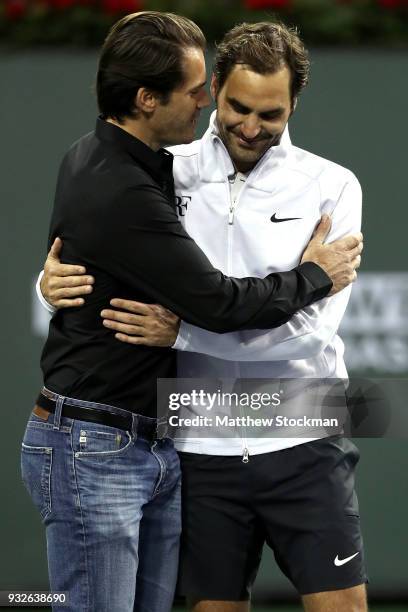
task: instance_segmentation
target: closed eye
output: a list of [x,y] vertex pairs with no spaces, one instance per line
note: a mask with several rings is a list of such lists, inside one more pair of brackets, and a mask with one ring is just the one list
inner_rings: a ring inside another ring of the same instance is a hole
[[[284,113],[284,109],[280,107],[259,113],[260,118],[266,121],[271,121],[280,118]],[[227,100],[232,109],[236,112],[243,115],[247,115],[254,111],[244,105],[234,98],[227,97]]]
[[238,113],[241,114],[248,114],[252,111],[249,108],[243,105],[236,100],[232,98],[228,98],[228,102],[233,109],[234,110]]
[[283,109],[278,109],[271,112],[265,113],[261,113],[260,116],[263,120],[269,121],[280,118],[283,114]]

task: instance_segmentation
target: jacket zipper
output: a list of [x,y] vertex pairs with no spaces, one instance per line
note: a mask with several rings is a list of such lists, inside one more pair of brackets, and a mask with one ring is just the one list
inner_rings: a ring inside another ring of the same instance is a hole
[[[228,219],[228,223],[229,225],[233,225],[234,221],[234,216],[236,207],[241,197],[242,192],[245,188],[245,182],[244,184],[238,193],[238,195],[234,195],[233,198],[231,194],[231,189],[230,185],[228,185],[229,189],[229,199],[230,203]],[[235,181],[237,180],[241,180],[237,174]],[[235,189],[233,187],[232,191],[235,193]]]
[[234,220],[234,216],[236,201],[236,199],[231,201],[229,212],[228,221],[229,225],[233,225]]
[[[244,463],[248,463],[249,461],[249,452],[246,434],[246,426],[242,424],[241,431],[241,438],[243,447],[242,454],[242,462]],[[242,407],[240,407],[240,416],[244,418],[245,416]]]
[[[233,238],[232,236],[234,219],[235,210],[245,188],[245,183],[242,187],[237,196],[232,197],[231,192],[231,188],[228,182],[229,199],[230,203],[229,209],[228,222],[229,227],[228,230],[228,274],[232,274],[231,266],[232,260],[232,242]],[[242,463],[249,463],[249,451],[247,447],[247,442],[244,425],[241,428],[241,439],[243,448],[242,453]],[[240,371],[237,363],[237,370],[238,368],[237,376],[239,379]],[[239,412],[242,417],[244,416],[242,407]]]

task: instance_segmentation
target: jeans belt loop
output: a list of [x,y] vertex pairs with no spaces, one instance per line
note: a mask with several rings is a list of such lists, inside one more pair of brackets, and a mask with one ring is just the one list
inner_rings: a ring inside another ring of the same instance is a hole
[[57,398],[56,403],[56,407],[54,415],[54,423],[53,428],[54,430],[58,430],[60,429],[61,419],[61,415],[64,402],[66,398],[64,396],[58,395]]
[[138,415],[136,414],[132,414],[132,433],[134,440],[137,440],[138,436]]

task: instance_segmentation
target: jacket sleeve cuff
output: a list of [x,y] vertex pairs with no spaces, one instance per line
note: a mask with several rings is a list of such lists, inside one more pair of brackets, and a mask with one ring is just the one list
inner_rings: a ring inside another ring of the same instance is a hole
[[36,287],[36,291],[37,297],[41,304],[48,312],[53,313],[56,311],[56,308],[48,303],[43,296],[41,290],[40,284],[44,274],[44,271],[42,270],[39,275],[37,280]]
[[313,302],[326,297],[332,288],[333,284],[330,278],[319,265],[312,262],[306,262],[297,267],[297,269],[309,282],[312,286],[313,299],[310,301]]
[[189,329],[190,325],[181,320],[179,331],[177,338],[175,342],[171,348],[178,350],[185,350],[189,342],[191,334]]

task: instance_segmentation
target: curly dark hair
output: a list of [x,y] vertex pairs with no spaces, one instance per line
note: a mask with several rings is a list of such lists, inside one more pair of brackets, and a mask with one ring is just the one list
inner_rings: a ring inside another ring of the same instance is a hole
[[291,92],[292,104],[301,91],[308,83],[310,64],[308,53],[296,30],[281,23],[265,22],[258,23],[242,23],[231,29],[217,46],[217,50],[214,62],[214,71],[220,90],[226,81],[231,71],[236,64],[248,65],[254,72],[261,74],[274,73],[286,65],[291,71]]

